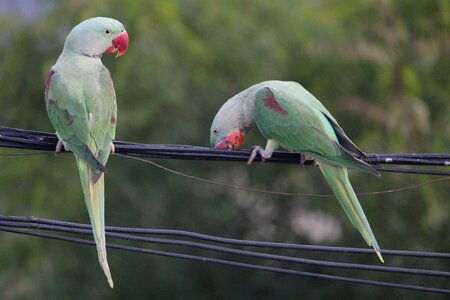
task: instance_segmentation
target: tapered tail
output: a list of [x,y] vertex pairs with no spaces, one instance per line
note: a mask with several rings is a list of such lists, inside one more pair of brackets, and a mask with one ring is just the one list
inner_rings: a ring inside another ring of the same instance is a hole
[[368,245],[373,247],[380,260],[384,263],[384,261],[381,255],[379,246],[373,233],[366,217],[353,189],[348,178],[347,168],[339,166],[336,166],[325,163],[318,163],[321,171],[348,217],[352,223],[358,230]]
[[97,174],[82,160],[77,158],[77,162],[79,169],[81,182],[87,208],[92,226],[93,235],[95,240],[98,254],[99,262],[107,278],[110,287],[113,288],[113,282],[107,259],[105,239],[104,218],[104,177],[103,173]]

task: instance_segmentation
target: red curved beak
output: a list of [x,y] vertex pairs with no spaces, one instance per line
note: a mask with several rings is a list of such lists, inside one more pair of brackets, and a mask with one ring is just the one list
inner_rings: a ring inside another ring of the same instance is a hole
[[216,149],[228,149],[228,144],[225,139],[223,139],[219,141],[214,147]]
[[123,30],[117,37],[112,40],[112,45],[104,52],[107,54],[112,54],[116,52],[117,52],[116,57],[116,58],[124,54],[126,51],[128,47],[129,38],[126,30]]
[[233,132],[231,133],[225,138],[221,140],[216,144],[214,148],[219,149],[233,149],[237,150],[240,149],[244,141],[244,134],[240,131],[236,131],[238,132]]

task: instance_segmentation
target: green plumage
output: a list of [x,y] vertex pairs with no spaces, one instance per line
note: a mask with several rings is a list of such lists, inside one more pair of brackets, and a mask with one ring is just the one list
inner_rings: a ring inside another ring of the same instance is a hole
[[115,20],[107,18],[94,18],[83,22],[73,29],[66,40],[64,49],[57,62],[50,70],[45,86],[45,101],[49,118],[59,137],[71,151],[75,154],[85,201],[93,229],[93,235],[96,243],[100,263],[111,287],[113,284],[106,256],[104,225],[104,179],[105,165],[111,152],[116,126],[117,114],[116,97],[110,73],[100,60],[102,54],[112,43],[112,39],[121,33],[124,29],[123,25]]
[[64,140],[75,154],[88,163],[90,167],[97,171],[105,171],[102,167],[108,159],[115,134],[117,111],[114,89],[109,72],[99,59],[93,59],[88,57],[68,54],[58,60],[57,64],[50,69],[53,73],[46,98],[48,115],[60,138]]
[[245,133],[252,127],[257,126],[260,132],[269,140],[263,154],[269,157],[277,145],[289,150],[301,153],[314,158],[318,163],[321,171],[353,225],[357,228],[368,245],[372,246],[382,262],[380,249],[371,228],[348,179],[347,168],[351,168],[375,175],[380,175],[375,169],[360,159],[365,155],[346,135],[335,119],[323,105],[311,94],[299,84],[294,82],[272,81],[267,81],[255,85],[233,97],[224,104],[217,114],[211,127],[211,144],[216,145],[229,134],[238,130]]
[[[335,120],[328,111],[321,103],[299,84],[291,83],[285,87],[274,85],[258,90],[255,97],[255,121],[260,131],[265,137],[274,139],[283,147],[289,150],[299,152],[315,158],[321,161],[356,169],[377,175],[379,173],[369,165],[353,156],[353,155],[364,156],[364,153],[356,147],[344,133]],[[267,105],[265,99],[270,96],[279,105],[281,109],[287,112],[286,114],[279,113]],[[338,136],[345,145],[349,145],[348,150],[341,145]]]
[[318,165],[325,178],[351,222],[358,230],[368,245],[373,246],[377,254],[383,262],[382,256],[379,253],[380,249],[378,244],[362,208],[350,183],[348,176],[347,168],[330,164],[325,164],[323,163]]

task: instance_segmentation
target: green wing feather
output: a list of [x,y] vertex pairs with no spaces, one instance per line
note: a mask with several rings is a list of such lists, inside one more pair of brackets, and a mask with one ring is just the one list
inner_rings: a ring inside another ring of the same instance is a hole
[[45,99],[48,115],[59,136],[65,141],[74,153],[96,171],[104,171],[104,166],[109,156],[115,133],[115,127],[117,116],[117,112],[114,88],[108,71],[103,65],[93,74],[92,78],[80,77],[72,65],[70,72],[66,71],[68,67],[57,65],[52,68],[53,75],[49,76]]
[[[304,89],[300,84],[288,86],[291,88],[277,88],[272,86],[259,90],[256,95],[255,110],[255,120],[258,127],[261,132],[265,137],[274,139],[278,142],[285,148],[294,151],[301,152],[307,155],[328,163],[356,169],[373,174],[380,175],[375,169],[363,161],[355,157],[352,153],[358,156],[364,156],[364,153],[355,146],[345,134],[336,121],[317,99]],[[268,97],[273,97],[280,109],[288,113],[281,113],[268,105],[266,101]]]
[[112,141],[114,137],[117,113],[115,93],[109,71],[101,63],[99,59],[97,63],[91,59],[80,56],[73,56],[61,60],[54,66],[50,72],[45,85],[45,100],[49,117],[60,138],[64,140],[77,158],[77,163],[86,204],[93,229],[93,233],[97,248],[100,264],[112,288],[113,284],[106,256],[104,224],[104,177],[103,173],[112,147]]
[[381,261],[383,261],[378,244],[352,187],[348,179],[347,168],[352,168],[378,175],[378,172],[369,165],[351,154],[364,156],[363,152],[356,147],[345,134],[336,121],[317,99],[299,85],[291,83],[287,86],[278,87],[274,85],[259,90],[256,95],[255,110],[255,121],[260,131],[266,138],[275,140],[284,148],[311,156],[319,161],[319,166],[326,180],[330,186],[351,222],[357,229],[368,244],[374,248]]

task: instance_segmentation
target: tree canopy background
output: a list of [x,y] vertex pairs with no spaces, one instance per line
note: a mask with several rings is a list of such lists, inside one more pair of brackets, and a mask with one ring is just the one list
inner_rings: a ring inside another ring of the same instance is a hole
[[[0,16],[0,125],[53,132],[43,101],[43,82],[49,68],[55,63],[69,30],[83,20],[95,16],[109,16],[122,21],[130,35],[130,46],[126,55],[116,60],[111,56],[102,58],[114,78],[118,102],[117,140],[209,146],[209,127],[215,114],[224,101],[252,84],[269,79],[293,80],[301,83],[329,109],[352,140],[368,153],[420,152],[446,153],[450,148],[450,1],[400,1],[388,0],[358,1],[228,1],[172,0],[98,1],[80,0],[54,1],[23,1],[37,13],[29,19],[6,10]],[[436,296],[426,294],[288,276],[109,250],[108,255],[116,288],[110,290],[98,264],[96,248],[0,232],[0,291],[4,299],[37,298],[95,298],[246,299],[317,299],[338,295],[355,298],[378,299],[384,295],[422,299]],[[223,188],[183,178],[126,158],[110,157],[106,179],[106,225],[180,229],[227,237],[340,246],[367,247],[335,199],[308,199],[265,195]],[[0,157],[0,214],[21,215],[89,223],[75,162],[71,155],[26,157]],[[381,248],[448,252],[450,248],[449,184],[439,183],[413,190],[360,198]],[[225,182],[286,192],[331,193],[317,168],[279,165],[182,161],[159,161],[165,165],[183,172]],[[351,180],[357,192],[384,190],[429,180],[430,176],[386,174],[379,178],[351,171]],[[443,279],[391,275],[296,266],[300,269],[373,279],[421,284],[444,283]],[[387,264],[448,270],[450,264],[423,259],[385,258]],[[346,260],[340,256],[301,252],[287,253],[304,257]],[[249,134],[246,146],[265,143],[256,129]],[[374,256],[354,257],[355,262],[378,263]],[[208,254],[199,250],[186,250],[191,254]],[[232,256],[214,254],[222,259]]]

